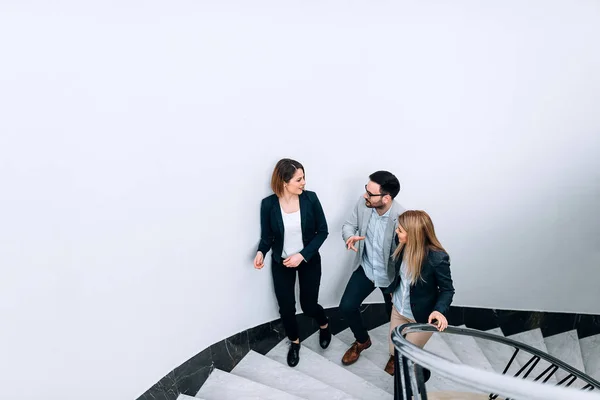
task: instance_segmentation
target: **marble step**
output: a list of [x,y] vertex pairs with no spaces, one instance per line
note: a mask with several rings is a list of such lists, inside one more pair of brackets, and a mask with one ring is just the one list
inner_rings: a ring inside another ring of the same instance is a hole
[[[302,345],[300,352],[300,362],[294,369],[339,390],[349,393],[356,399],[369,400],[383,399],[390,400],[393,396],[389,393],[370,383],[361,377],[354,374],[338,364],[332,362],[311,350],[306,345]],[[266,355],[267,357],[287,367],[287,355],[289,344],[288,340],[283,340],[270,351]]]
[[[286,392],[309,400],[329,400],[354,399],[350,395],[338,389],[332,387],[297,370],[286,365],[285,366],[267,357],[261,355],[251,350],[236,366],[231,373],[242,377]],[[301,356],[304,356],[303,351]]]
[[[427,383],[428,390],[432,392],[437,391],[468,392],[473,392],[473,390],[460,385],[457,383],[438,375],[433,371],[430,379]],[[460,363],[460,361],[449,347],[440,336],[446,334],[440,334],[434,333],[426,345],[425,349],[435,354],[443,357],[455,363]],[[388,341],[388,337],[390,336],[389,327],[389,323],[388,323],[369,331],[372,340],[375,339],[385,344],[385,353],[389,352]]]
[[[532,330],[523,332],[508,336],[508,338],[528,345],[546,353],[548,353],[545,342],[540,329],[538,328]],[[533,380],[550,366],[550,363],[544,360],[540,360],[534,369],[530,374],[527,379]],[[519,351],[516,358],[523,367],[533,356],[531,353],[523,351]],[[546,382],[549,383],[557,383],[555,374]],[[521,377],[529,370],[530,364],[526,370],[521,373]],[[541,379],[542,383],[546,377]]]
[[[582,372],[585,370],[578,336],[576,329],[570,331],[566,332],[544,338],[545,344],[549,354]],[[567,377],[569,373],[559,368],[555,374],[557,378],[558,382]],[[578,378],[570,387],[575,388],[581,388],[587,384]],[[563,386],[567,383],[565,382]]]
[[[385,343],[379,334],[374,334],[370,331],[371,342],[372,340],[372,346],[368,349],[361,353],[361,357],[365,357],[372,361],[376,365],[384,368],[389,358],[389,347],[387,341]],[[350,329],[347,329],[335,335],[349,347],[355,340],[354,336]],[[428,392],[443,390],[443,387],[438,387],[439,382],[434,379],[430,379],[426,384]]]
[[[428,400],[489,400],[488,394],[461,392],[443,391],[444,392],[431,393],[427,393]],[[498,396],[497,400],[502,400],[504,399]]]
[[[383,342],[380,338],[370,333],[372,344],[370,348],[362,352],[360,357],[365,357],[379,367],[383,369],[387,363],[389,356],[388,342]],[[355,342],[355,338],[351,330],[349,328],[335,335],[335,336],[345,344],[348,348]]]
[[440,335],[456,356],[463,364],[472,366],[486,371],[493,372],[495,371],[491,364],[473,337],[464,335],[452,334],[445,333]]
[[429,351],[448,360],[458,364],[462,364],[462,363],[445,340],[442,337],[445,333],[434,333],[431,337],[427,343],[424,348]]
[[257,399],[274,400],[297,400],[302,398],[290,394],[275,388],[252,381],[223,371],[215,368],[197,394],[197,396],[206,400],[253,400]]
[[[451,348],[443,338],[448,333],[434,333],[425,346],[424,349],[432,353],[442,357],[457,364],[463,364],[454,353]],[[440,376],[432,372],[431,380],[437,379],[436,386],[441,387],[442,390],[456,392],[475,392],[475,390],[461,385],[446,378]]]
[[378,338],[381,342],[387,343],[390,335],[389,328],[390,330],[390,326],[389,322],[385,324],[384,324],[369,331],[369,334],[372,339],[374,337]]
[[354,364],[347,366],[343,366],[341,360],[345,352],[348,350],[349,346],[333,335],[330,345],[327,349],[322,349],[319,344],[319,333],[318,331],[302,342],[303,346],[307,347],[313,351],[339,366],[346,369],[356,375],[361,377],[367,381],[391,394],[394,392],[394,385],[393,378],[383,370],[385,364],[381,365],[377,365],[365,357],[361,357]]
[[179,394],[176,400],[206,400],[201,398],[197,397],[193,397],[188,395],[183,394]]
[[586,374],[595,379],[600,381],[600,335],[596,335],[588,337],[579,340],[584,367]]
[[[473,338],[496,372],[502,374],[511,358],[514,353],[514,348],[504,344],[481,338]],[[521,367],[521,365],[516,356],[506,373],[509,376],[513,376],[518,372]],[[487,332],[499,336],[504,337],[503,331],[499,328],[495,328],[485,332]]]
[[[450,361],[457,363],[461,363],[452,350],[448,345],[440,336],[440,334],[434,333],[425,346],[425,349],[435,354],[443,357]],[[389,324],[385,324],[370,331],[370,336],[375,337],[381,341],[385,340],[386,344],[389,336]]]
[[[369,331],[370,337],[375,347],[374,348],[383,353],[388,360],[389,358],[389,340],[390,334],[389,329],[390,323],[385,324],[380,326]],[[385,358],[382,354],[381,359]],[[386,360],[383,365],[385,366]],[[378,362],[377,365],[381,365]]]
[[[350,328],[348,328],[344,330],[335,335],[335,336],[343,342],[348,345],[351,345],[355,340],[354,334],[352,332]],[[372,335],[371,338],[372,340]]]

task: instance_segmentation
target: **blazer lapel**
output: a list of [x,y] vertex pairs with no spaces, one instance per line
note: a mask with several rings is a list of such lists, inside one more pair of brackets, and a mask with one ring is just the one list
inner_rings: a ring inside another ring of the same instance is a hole
[[360,231],[360,236],[366,236],[366,234],[371,215],[372,215],[373,209],[365,207],[364,211],[363,209],[362,223]]
[[306,201],[304,193],[299,196],[300,215],[301,223],[301,232],[303,233],[303,237],[305,237],[304,235],[306,222],[308,214],[308,201]]
[[[368,226],[372,213],[372,209],[365,207],[362,213],[362,222],[359,222],[359,236],[366,237]],[[358,250],[359,263],[362,262],[363,252],[364,252],[365,240],[358,241],[358,246],[359,252]]]
[[277,221],[277,225],[279,228],[282,238],[284,234],[284,228],[280,205],[279,206],[279,201],[277,197],[275,197],[275,201],[273,203],[271,213],[272,211],[272,217]]
[[392,247],[394,234],[396,223],[396,221],[391,212],[386,226],[383,245],[384,255],[384,261],[386,269],[388,265],[389,256],[393,253]]

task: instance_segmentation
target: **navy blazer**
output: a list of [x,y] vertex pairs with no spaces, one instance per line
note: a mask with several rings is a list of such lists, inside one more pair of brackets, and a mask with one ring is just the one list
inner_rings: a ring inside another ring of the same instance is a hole
[[[423,262],[421,276],[414,285],[410,285],[410,297],[411,309],[416,322],[423,323],[427,323],[429,315],[434,311],[438,311],[442,314],[446,315],[452,302],[455,291],[453,285],[450,269],[450,261],[449,256],[446,252],[440,251],[429,250],[425,260]],[[396,262],[396,278],[386,290],[387,293],[392,293],[400,284],[401,279],[400,274],[400,268],[402,263],[403,253],[401,253]]]
[[[304,247],[300,253],[304,258],[308,262],[313,256],[318,255],[318,251],[328,235],[328,229],[327,224],[323,210],[316,193],[309,191],[303,191],[299,196],[302,235]],[[270,249],[273,249],[272,256],[274,261],[281,263],[284,238],[284,227],[279,200],[277,196],[274,194],[263,199],[261,203],[261,239],[258,248],[265,256]]]

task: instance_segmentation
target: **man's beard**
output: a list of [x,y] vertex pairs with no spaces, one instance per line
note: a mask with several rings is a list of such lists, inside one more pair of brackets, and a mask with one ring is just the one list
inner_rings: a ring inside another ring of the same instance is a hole
[[365,206],[368,208],[372,208],[379,209],[383,207],[384,206],[383,204],[371,203],[369,200],[365,199]]

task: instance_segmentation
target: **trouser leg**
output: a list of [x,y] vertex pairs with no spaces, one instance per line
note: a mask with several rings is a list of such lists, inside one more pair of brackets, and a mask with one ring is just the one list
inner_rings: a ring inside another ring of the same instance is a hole
[[368,332],[364,326],[360,311],[360,307],[362,303],[366,298],[375,288],[373,282],[368,279],[365,274],[363,269],[360,265],[352,275],[346,287],[340,303],[340,310],[344,318],[347,322],[355,337],[359,343],[365,343],[369,338]]

